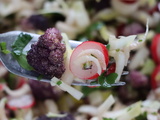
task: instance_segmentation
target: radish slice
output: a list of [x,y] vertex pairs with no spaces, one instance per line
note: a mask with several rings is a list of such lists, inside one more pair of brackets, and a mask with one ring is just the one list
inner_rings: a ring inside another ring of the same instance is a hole
[[27,109],[32,107],[35,103],[35,101],[32,95],[31,94],[27,94],[19,97],[9,97],[7,101],[7,104],[6,104],[8,108],[12,110],[23,109]]
[[[70,69],[73,74],[78,78],[83,79],[94,79],[98,77],[105,69],[106,71],[106,67],[108,64],[109,58],[107,49],[106,48],[103,44],[97,42],[91,41],[87,41],[85,42],[84,42],[75,48],[71,56],[70,63]],[[87,65],[87,68],[83,67],[86,65]]]
[[3,91],[6,85],[5,83],[0,83],[0,91]]

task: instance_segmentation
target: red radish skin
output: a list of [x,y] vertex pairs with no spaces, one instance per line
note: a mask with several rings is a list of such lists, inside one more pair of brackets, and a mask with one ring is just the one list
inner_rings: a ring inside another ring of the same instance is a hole
[[[77,77],[81,79],[85,79],[86,80],[90,79],[94,79],[98,77],[100,75],[96,72],[97,73],[87,73],[87,71],[83,72],[85,71],[82,72],[85,74],[81,75],[82,70],[81,72],[79,69],[80,68],[75,68],[75,65],[74,67],[73,63],[77,58],[78,55],[83,51],[89,49],[95,49],[101,51],[103,54],[105,59],[106,67],[108,64],[109,59],[108,52],[108,51],[105,46],[101,43],[93,41],[88,41],[84,42],[75,48],[71,56],[70,61],[70,69],[73,74]],[[93,68],[93,71],[96,71],[96,68]],[[103,70],[102,71],[103,73]]]
[[160,64],[160,46],[159,48],[160,44],[160,34],[156,34],[158,35],[155,35],[152,41],[151,48],[151,53],[154,60],[157,64]]
[[25,83],[26,85],[26,78],[20,77],[19,76],[17,81],[18,81],[16,88],[16,89],[21,88]]
[[[30,101],[31,99],[31,103],[26,105],[24,104],[27,104],[23,101],[22,101],[24,105],[20,107],[16,106],[16,102],[13,106],[9,104],[9,100],[10,101],[15,98],[9,97],[8,98],[8,104],[7,102],[6,107],[8,107],[10,109],[16,111],[14,110],[21,109],[28,109],[34,106],[35,105],[35,101],[33,97],[31,97]],[[18,99],[17,97],[16,99]],[[19,101],[18,100],[18,102],[19,102]],[[21,102],[21,104],[22,104],[22,103]]]
[[119,0],[122,2],[126,4],[133,4],[137,2],[137,0]]
[[110,65],[107,71],[106,75],[109,75],[110,73],[114,73],[116,68],[116,64],[114,63]]
[[3,84],[0,84],[0,91],[3,91],[4,89],[5,84],[1,83]]

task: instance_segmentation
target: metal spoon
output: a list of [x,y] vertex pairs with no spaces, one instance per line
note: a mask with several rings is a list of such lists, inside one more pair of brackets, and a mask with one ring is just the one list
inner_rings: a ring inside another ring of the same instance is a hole
[[[23,69],[13,57],[11,54],[7,54],[7,55],[1,52],[0,53],[0,57],[1,61],[5,67],[6,67],[8,71],[16,75],[30,79],[37,80],[39,76],[39,74],[38,73],[34,71],[30,71]],[[0,42],[6,42],[7,44],[7,49],[11,51],[12,50],[11,46],[13,43],[17,38],[20,33],[22,33],[22,31],[12,31],[10,32],[5,33],[1,34],[0,35]],[[23,32],[24,33],[29,34],[33,37],[31,41],[29,43],[24,49],[24,51],[28,51],[31,47],[31,44],[36,43],[40,35],[35,34],[31,33]],[[90,84],[91,80],[85,83],[75,82],[72,83],[72,85],[81,86],[100,86],[100,84],[96,84],[92,85]],[[69,41],[69,42],[72,48],[74,48],[78,46],[81,42],[72,40]],[[107,85],[109,86],[120,86],[125,85],[125,82],[117,82],[119,83],[109,84]],[[50,80],[46,78],[43,78],[39,81],[50,82]],[[127,75],[128,73],[128,71],[123,71],[122,75]]]

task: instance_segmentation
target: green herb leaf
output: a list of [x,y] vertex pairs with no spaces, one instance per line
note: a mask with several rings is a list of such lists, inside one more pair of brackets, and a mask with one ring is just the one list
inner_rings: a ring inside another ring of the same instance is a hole
[[21,55],[25,46],[29,43],[32,38],[29,34],[20,33],[18,37],[14,43],[13,43],[11,47],[12,47],[12,52],[13,52],[17,55]]
[[110,50],[110,44],[107,44],[106,48],[109,50]]
[[6,42],[1,42],[0,44],[0,48],[2,53],[7,54],[11,53],[8,49],[7,51],[7,47]]
[[7,46],[6,48],[6,42],[0,42],[0,46],[2,50],[6,50]]
[[26,58],[26,54],[23,53],[23,50],[25,46],[29,43],[32,38],[30,35],[21,33],[22,34],[19,34],[18,38],[16,40],[11,47],[12,47],[12,55],[17,61],[21,67],[27,70],[33,70],[33,69],[28,63]]
[[12,53],[12,55],[17,61],[21,67],[27,70],[33,70],[33,69],[28,63],[26,57],[26,55],[22,54],[21,55],[17,55],[14,53]]
[[119,52],[120,50],[121,49],[116,49],[116,52]]
[[116,73],[110,73],[110,74],[106,76],[106,80],[108,84],[112,84],[116,82],[115,81],[118,76],[118,74]]
[[110,73],[110,74],[106,76],[104,72],[103,74],[101,74],[98,78],[98,82],[101,86],[106,87],[111,87],[111,85],[109,85],[115,83],[115,81],[118,76],[118,74],[116,73]]
[[147,120],[147,112],[145,112],[135,118],[135,120]]
[[8,54],[12,52],[8,50],[3,50],[1,51],[5,54]]
[[60,85],[62,84],[62,81],[59,81],[55,84]]
[[98,83],[102,86],[103,86],[105,81],[106,81],[105,73],[102,73],[98,78]]
[[40,75],[36,78],[39,80],[41,80],[43,77],[43,75]]
[[138,40],[138,42],[142,42],[144,40]]

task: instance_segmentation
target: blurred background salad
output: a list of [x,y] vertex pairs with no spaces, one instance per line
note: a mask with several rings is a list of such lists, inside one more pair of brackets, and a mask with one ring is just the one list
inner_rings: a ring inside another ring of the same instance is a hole
[[[111,94],[114,96],[115,102],[109,110],[105,112],[103,120],[120,120],[120,118],[114,118],[118,112],[131,105],[137,105],[137,102],[141,102],[141,111],[132,110],[138,114],[135,117],[123,119],[124,120],[160,120],[160,0],[0,0],[0,33],[16,30],[39,34],[43,34],[46,29],[51,27],[55,27],[61,31],[66,33],[70,39],[81,41],[92,40],[107,44],[110,33],[119,36],[125,36],[137,34],[139,36],[144,36],[146,20],[149,19],[149,32],[145,44],[137,50],[131,52],[130,64],[124,69],[129,70],[129,74],[126,76],[122,76],[121,80],[126,82],[126,86],[105,88],[99,87],[90,88],[88,87],[75,87],[84,93],[84,97],[78,101],[68,94],[62,91],[58,87],[53,87],[49,84],[43,82],[30,80],[16,76],[6,70],[2,64],[0,64],[0,120],[64,120],[101,120],[93,117],[95,116],[94,112],[95,108],[101,105]],[[111,65],[111,69],[114,69],[114,65]]]

